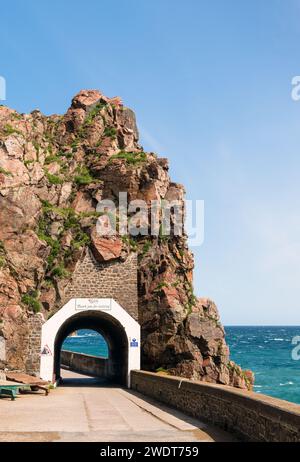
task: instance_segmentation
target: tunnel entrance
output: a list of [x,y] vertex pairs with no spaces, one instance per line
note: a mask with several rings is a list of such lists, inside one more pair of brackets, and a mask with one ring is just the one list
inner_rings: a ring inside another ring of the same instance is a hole
[[73,366],[78,372],[82,372],[92,376],[104,378],[116,383],[126,386],[130,386],[130,370],[140,368],[140,326],[119,304],[112,299],[72,299],[42,326],[41,364],[40,377],[58,384],[61,376],[62,346],[65,340],[72,332],[84,329],[91,329],[102,335],[108,346],[108,357],[95,360],[76,356]]
[[100,333],[95,330],[87,329],[81,329],[71,333],[64,341],[61,348],[60,361],[60,375],[62,379],[59,385],[72,386],[80,384],[80,386],[91,386],[100,384],[109,386],[114,379],[108,375],[110,367],[111,356],[108,344],[104,337]]
[[99,311],[84,311],[72,316],[65,321],[57,333],[54,348],[54,366],[55,380],[59,381],[61,377],[60,371],[62,362],[62,346],[66,338],[73,332],[82,329],[88,329],[96,331],[103,336],[107,343],[109,353],[108,358],[104,358],[98,361],[83,355],[75,355],[77,360],[74,365],[70,365],[71,369],[77,372],[106,379],[119,384],[126,385],[127,381],[128,357],[128,346],[127,337],[124,328],[117,320],[106,313]]

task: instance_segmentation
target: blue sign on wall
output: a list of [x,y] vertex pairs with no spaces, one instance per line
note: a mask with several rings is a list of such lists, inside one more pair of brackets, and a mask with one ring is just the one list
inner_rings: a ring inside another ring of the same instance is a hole
[[133,338],[130,343],[130,347],[138,347],[138,341],[134,338]]

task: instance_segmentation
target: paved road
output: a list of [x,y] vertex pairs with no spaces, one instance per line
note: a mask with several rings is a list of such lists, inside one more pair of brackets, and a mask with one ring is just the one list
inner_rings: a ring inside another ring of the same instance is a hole
[[70,441],[129,442],[134,441],[177,442],[216,441],[234,441],[231,436],[211,426],[206,425],[195,419],[190,418],[159,403],[127,390],[102,384],[97,380],[69,372],[63,371],[64,380],[62,385],[50,392],[49,396],[28,394],[18,397],[14,403],[6,399],[0,399],[0,413],[1,417],[0,434],[0,441],[53,441],[57,442]]

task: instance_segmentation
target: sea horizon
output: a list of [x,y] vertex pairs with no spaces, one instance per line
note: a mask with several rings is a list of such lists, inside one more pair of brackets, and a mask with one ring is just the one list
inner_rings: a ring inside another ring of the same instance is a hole
[[288,324],[224,324],[225,329],[227,327],[296,327],[300,328],[300,325]]

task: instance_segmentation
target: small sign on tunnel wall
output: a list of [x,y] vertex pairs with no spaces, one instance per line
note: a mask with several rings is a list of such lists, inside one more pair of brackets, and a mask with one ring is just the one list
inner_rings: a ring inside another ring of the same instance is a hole
[[52,353],[48,345],[46,345],[42,348],[41,355],[46,356],[52,356]]
[[137,339],[133,338],[130,343],[130,347],[138,347],[139,344],[138,343]]

